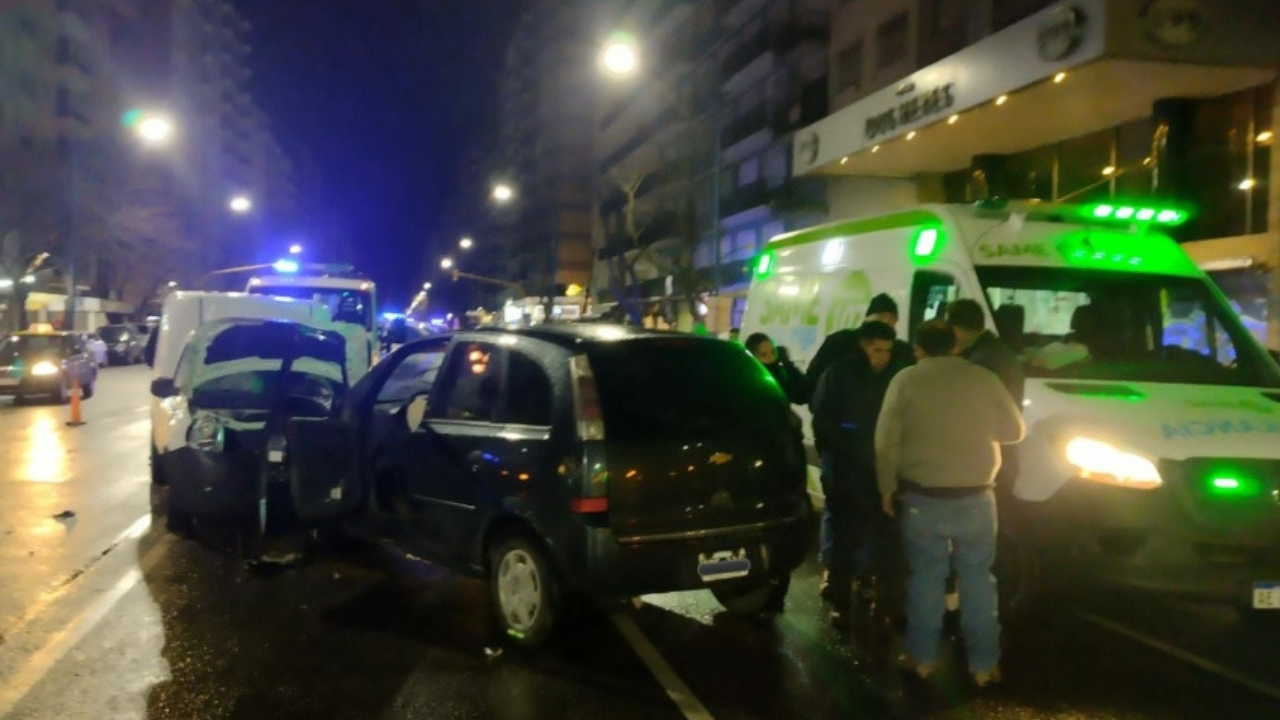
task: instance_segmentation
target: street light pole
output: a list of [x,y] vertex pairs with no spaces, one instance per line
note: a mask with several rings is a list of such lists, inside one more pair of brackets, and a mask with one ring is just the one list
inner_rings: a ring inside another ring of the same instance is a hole
[[67,293],[64,306],[64,329],[70,331],[76,330],[77,288],[78,232],[77,215],[79,200],[78,194],[79,174],[79,158],[80,146],[73,132],[67,135],[68,143],[68,193],[67,228],[65,242]]

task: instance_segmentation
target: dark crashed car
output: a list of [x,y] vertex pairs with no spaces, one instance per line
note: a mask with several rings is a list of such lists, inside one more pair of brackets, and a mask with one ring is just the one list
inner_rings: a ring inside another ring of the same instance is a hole
[[385,359],[353,388],[341,419],[293,419],[288,436],[290,479],[298,516],[316,525],[344,521],[348,530],[366,538],[393,542],[411,553],[489,580],[493,603],[504,632],[517,644],[534,646],[548,640],[569,599],[614,600],[648,594],[707,588],[731,611],[757,613],[780,601],[791,572],[803,561],[813,536],[802,441],[791,425],[788,402],[764,368],[735,344],[705,338],[595,325],[550,325],[507,332],[481,330],[410,342]]

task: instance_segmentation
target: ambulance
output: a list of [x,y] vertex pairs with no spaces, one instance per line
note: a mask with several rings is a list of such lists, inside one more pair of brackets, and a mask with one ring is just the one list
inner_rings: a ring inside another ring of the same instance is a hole
[[[1280,367],[1244,326],[1221,292],[1162,229],[1187,220],[1187,209],[1115,202],[1083,206],[993,202],[970,205],[935,205],[833,223],[772,238],[755,264],[742,333],[767,332],[803,369],[830,332],[859,325],[870,298],[881,292],[894,296],[902,311],[898,332],[905,337],[957,298],[974,298],[986,309],[987,324],[1023,358],[1027,377],[1024,409],[1029,434],[1018,450],[1020,471],[1012,489],[1013,508],[1002,508],[1002,518],[1017,518],[1001,533],[1001,583],[1016,577],[1019,592],[1048,588],[1054,580],[1076,587],[1119,587],[1232,604],[1248,614],[1280,613]],[[965,409],[956,407],[955,422],[964,423]]]

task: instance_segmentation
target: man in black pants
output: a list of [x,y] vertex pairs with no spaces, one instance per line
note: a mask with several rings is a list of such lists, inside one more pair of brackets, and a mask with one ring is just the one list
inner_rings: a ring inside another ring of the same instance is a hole
[[883,322],[871,321],[858,328],[860,351],[854,355],[834,362],[822,376],[811,402],[815,439],[824,452],[824,465],[828,470],[823,479],[823,489],[831,519],[831,554],[827,598],[832,606],[831,621],[839,626],[846,626],[851,607],[854,579],[860,575],[864,583],[883,558],[885,547],[875,539],[885,534],[879,511],[880,502],[876,482],[874,441],[876,422],[890,381],[902,367],[892,359],[896,335],[892,327]]

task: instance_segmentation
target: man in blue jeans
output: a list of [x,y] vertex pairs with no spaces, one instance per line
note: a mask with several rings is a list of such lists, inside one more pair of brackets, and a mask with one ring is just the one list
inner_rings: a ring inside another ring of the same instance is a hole
[[1001,463],[1000,445],[1020,442],[1026,429],[1019,409],[995,373],[955,355],[958,342],[953,328],[942,320],[922,324],[915,337],[920,363],[899,373],[890,384],[877,425],[875,443],[878,481],[885,513],[896,517],[895,497],[900,495],[903,544],[908,563],[906,655],[900,660],[903,668],[927,678],[935,668],[945,609],[945,583],[954,564],[960,597],[961,624],[971,675],[980,688],[999,681],[1000,637],[996,581],[991,571],[996,552],[997,520],[994,481]]

